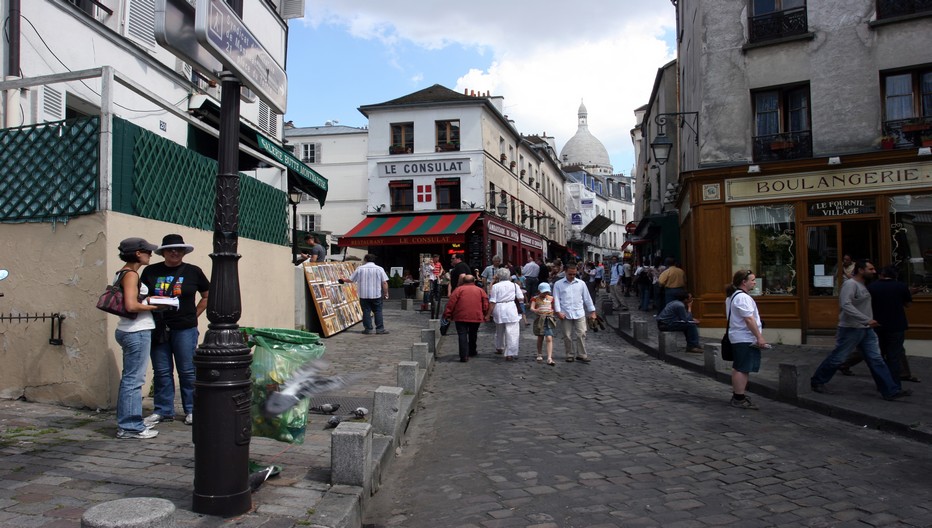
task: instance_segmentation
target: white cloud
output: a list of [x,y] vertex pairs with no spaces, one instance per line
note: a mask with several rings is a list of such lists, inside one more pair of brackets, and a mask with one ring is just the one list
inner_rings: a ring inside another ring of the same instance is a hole
[[545,133],[555,137],[559,149],[576,132],[576,115],[581,99],[587,104],[590,131],[606,145],[617,171],[628,173],[633,156],[629,133],[634,124],[633,110],[647,102],[657,69],[672,59],[675,53],[664,39],[674,30],[674,8],[664,0],[580,1],[570,5],[558,0],[541,0],[533,3],[478,0],[457,4],[411,0],[373,2],[366,0],[317,0],[309,3],[306,23],[316,26],[323,23],[344,25],[356,37],[377,40],[390,48],[405,40],[427,49],[438,49],[455,44],[489,51],[493,61],[486,70],[468,69],[451,88],[461,92],[464,88],[505,96],[504,110],[524,134]]

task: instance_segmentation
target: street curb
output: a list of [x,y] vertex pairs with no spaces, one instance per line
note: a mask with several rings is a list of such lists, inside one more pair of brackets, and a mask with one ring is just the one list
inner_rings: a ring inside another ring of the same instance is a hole
[[[800,397],[794,400],[780,397],[776,387],[752,379],[747,386],[749,391],[767,398],[785,403],[857,425],[875,428],[875,429],[932,445],[932,433],[917,430],[906,424],[867,414],[851,409],[838,406],[804,397]],[[644,353],[669,364],[708,376],[722,383],[730,385],[731,377],[727,373],[719,371],[712,373],[705,369],[704,365],[691,362],[679,357],[661,354],[657,348],[636,339],[615,326],[610,325],[617,334]]]

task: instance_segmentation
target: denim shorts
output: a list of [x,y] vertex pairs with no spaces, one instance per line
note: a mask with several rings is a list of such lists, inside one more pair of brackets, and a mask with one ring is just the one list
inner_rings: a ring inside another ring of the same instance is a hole
[[758,372],[760,368],[761,358],[761,353],[759,348],[750,346],[754,343],[732,343],[733,353],[734,351],[733,369],[737,371],[745,373]]

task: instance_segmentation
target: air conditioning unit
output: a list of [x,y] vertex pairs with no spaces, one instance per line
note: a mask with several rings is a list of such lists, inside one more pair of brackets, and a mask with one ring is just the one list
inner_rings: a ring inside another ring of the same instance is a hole
[[176,58],[174,70],[187,81],[191,82],[193,79],[193,69],[191,65],[184,61],[180,59]]
[[65,120],[65,91],[45,85],[39,91],[38,111],[37,122],[50,122]]

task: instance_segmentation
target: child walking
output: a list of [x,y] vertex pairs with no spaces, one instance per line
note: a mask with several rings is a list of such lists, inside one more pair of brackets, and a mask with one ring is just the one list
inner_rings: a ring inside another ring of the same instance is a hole
[[556,366],[552,357],[553,347],[553,337],[556,324],[553,308],[553,298],[550,285],[545,282],[538,285],[538,295],[534,296],[531,301],[530,310],[538,316],[534,323],[533,331],[537,338],[537,362],[543,361],[542,350],[544,343],[546,343],[547,363],[550,366]]

